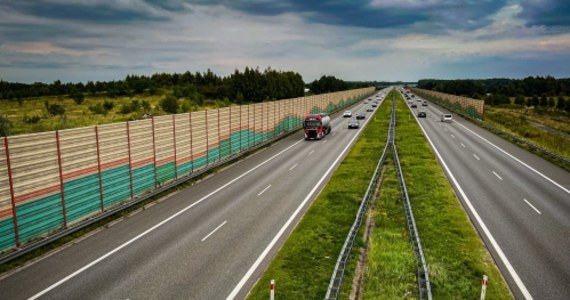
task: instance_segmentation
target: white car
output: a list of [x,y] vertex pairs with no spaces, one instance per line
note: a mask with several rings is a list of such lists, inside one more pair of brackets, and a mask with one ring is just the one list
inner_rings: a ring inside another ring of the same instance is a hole
[[350,111],[346,111],[343,113],[343,117],[352,117],[352,112]]
[[441,117],[441,122],[452,122],[452,115],[450,114],[442,114]]

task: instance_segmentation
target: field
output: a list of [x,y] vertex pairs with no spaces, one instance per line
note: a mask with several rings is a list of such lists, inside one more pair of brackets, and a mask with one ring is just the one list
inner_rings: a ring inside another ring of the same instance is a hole
[[[160,108],[159,102],[171,91],[161,91],[155,95],[120,96],[113,98],[102,96],[86,96],[84,101],[78,104],[71,98],[66,96],[41,97],[24,99],[19,102],[14,100],[0,100],[0,115],[6,116],[12,124],[10,135],[40,132],[73,128],[100,124],[104,124],[124,121],[142,119],[146,116],[155,115],[153,116],[168,114]],[[231,105],[228,101],[206,100],[201,106],[194,104],[190,99],[179,99],[180,112],[194,111],[206,108],[217,108]],[[65,110],[65,114],[50,114],[46,106],[46,101],[50,105],[61,105]]]

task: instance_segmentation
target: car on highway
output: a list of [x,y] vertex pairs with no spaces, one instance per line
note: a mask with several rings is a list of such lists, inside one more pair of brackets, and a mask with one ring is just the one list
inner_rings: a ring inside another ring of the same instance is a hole
[[377,107],[379,105],[375,102],[374,102],[370,105],[373,107]]
[[452,115],[450,114],[442,114],[441,117],[441,122],[452,122]]
[[343,117],[352,117],[352,112],[350,111],[346,111],[343,113]]
[[348,123],[348,129],[358,129],[360,125],[359,121],[356,119],[351,119]]
[[374,110],[373,107],[369,106],[366,108],[367,113],[368,112],[372,112]]
[[412,103],[411,106],[413,108],[417,108],[417,104],[416,103]]
[[356,119],[365,119],[366,115],[364,112],[358,112],[356,115]]
[[422,106],[428,106],[428,102],[424,100],[422,104]]
[[427,113],[426,112],[422,110],[423,111],[419,111],[417,115],[418,118],[425,118],[427,117]]

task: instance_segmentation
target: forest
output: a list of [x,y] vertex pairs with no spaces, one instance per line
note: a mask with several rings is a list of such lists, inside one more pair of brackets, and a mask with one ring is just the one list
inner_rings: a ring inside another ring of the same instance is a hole
[[418,81],[417,87],[430,90],[484,100],[486,104],[495,105],[512,104],[510,99],[513,99],[514,104],[522,106],[547,107],[563,110],[570,112],[570,101],[567,99],[570,94],[570,78],[561,79],[557,79],[551,76],[541,77],[542,76],[531,77],[533,76],[522,79],[507,79],[503,78],[485,79],[443,80],[433,79],[423,79]]

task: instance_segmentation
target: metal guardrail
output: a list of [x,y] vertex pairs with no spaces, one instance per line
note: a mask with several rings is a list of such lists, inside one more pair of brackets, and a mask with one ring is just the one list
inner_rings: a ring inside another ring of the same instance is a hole
[[510,133],[506,131],[477,118],[474,118],[462,112],[455,109],[449,105],[445,105],[445,103],[434,97],[428,95],[422,94],[422,97],[426,98],[435,103],[467,119],[480,125],[480,126],[498,134],[505,136],[527,146],[531,149],[551,158],[559,161],[565,164],[570,168],[570,160],[562,156],[537,145],[531,142],[516,135]]
[[570,160],[560,155],[534,144],[529,141],[501,129],[483,121],[472,119],[474,121],[480,123],[481,127],[486,128],[500,135],[503,135],[520,143],[525,145],[534,150],[559,161],[565,164],[570,167]]
[[426,260],[424,255],[414,217],[405,182],[404,176],[402,172],[397,150],[395,143],[393,146],[394,160],[402,194],[402,199],[404,203],[408,228],[413,246],[414,252],[416,255],[418,266],[418,274],[417,274],[419,289],[419,298],[431,300],[432,298],[431,288]]
[[346,238],[334,268],[324,300],[337,300],[344,277],[345,269],[349,260],[357,233],[367,210],[369,201],[372,197],[380,176],[380,172],[390,147],[392,148],[393,152],[402,194],[407,220],[409,230],[415,254],[418,261],[418,274],[419,298],[431,300],[432,296],[427,265],[423,252],[420,239],[411,207],[404,178],[401,169],[400,163],[395,145],[396,107],[394,94],[392,94],[392,108],[388,139],[362,201],[353,224]]
[[381,157],[379,160],[366,191],[356,216],[356,218],[346,238],[335,265],[333,273],[330,280],[325,299],[338,299],[340,290],[344,277],[346,267],[351,254],[355,239],[363,219],[366,213],[370,199],[374,196],[374,192],[380,177],[380,172],[385,160],[389,146],[393,140],[392,136],[393,132],[391,122],[389,136]]

